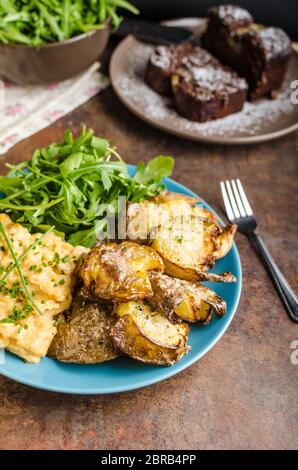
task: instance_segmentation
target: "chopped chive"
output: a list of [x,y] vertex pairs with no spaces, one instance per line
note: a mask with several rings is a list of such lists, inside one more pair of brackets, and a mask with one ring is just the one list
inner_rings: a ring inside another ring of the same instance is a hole
[[57,264],[60,262],[60,257],[59,253],[55,252],[53,259],[53,261],[56,265]]
[[20,267],[20,265],[13,249],[10,242],[3,225],[1,221],[0,223],[0,231],[2,234],[4,238],[11,255],[14,261],[16,268],[18,272],[26,294],[29,300],[33,306],[38,312],[41,316],[43,314],[42,313],[38,306],[35,303],[27,288],[27,287],[24,276]]
[[[35,247],[39,240],[41,240],[49,233],[54,229],[54,226],[52,226],[43,234],[42,234],[40,238],[36,239],[32,245],[28,247],[28,249],[18,258],[18,262],[21,263],[27,254]],[[2,279],[0,279],[0,282],[5,280],[13,271],[15,267],[15,263],[14,262]]]

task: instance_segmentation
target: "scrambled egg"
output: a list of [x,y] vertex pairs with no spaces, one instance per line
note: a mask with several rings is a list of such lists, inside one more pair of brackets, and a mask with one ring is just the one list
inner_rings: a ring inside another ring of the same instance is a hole
[[[77,260],[81,254],[89,251],[88,249],[80,246],[75,247],[64,241],[58,236],[51,232],[44,237],[41,242],[26,255],[20,263],[21,270],[26,280],[27,288],[42,314],[35,309],[24,294],[19,274],[16,268],[6,277],[5,282],[1,281],[9,269],[13,260],[2,234],[0,238],[0,347],[4,347],[30,362],[36,363],[45,355],[56,332],[54,317],[69,307],[72,300],[72,291],[74,280],[74,272]],[[0,221],[3,225],[18,259],[42,234],[30,234],[28,230],[19,224],[14,224],[6,214],[0,214]]]

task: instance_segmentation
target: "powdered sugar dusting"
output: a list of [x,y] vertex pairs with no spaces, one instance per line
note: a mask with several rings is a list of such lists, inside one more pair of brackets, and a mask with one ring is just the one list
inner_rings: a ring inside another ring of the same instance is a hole
[[276,100],[262,99],[252,103],[246,102],[242,111],[224,118],[204,123],[199,123],[188,120],[179,115],[173,107],[171,99],[157,94],[144,82],[144,74],[147,61],[154,50],[153,46],[143,44],[136,41],[135,47],[130,50],[130,58],[126,68],[117,77],[114,84],[118,91],[129,104],[150,119],[158,124],[170,126],[178,131],[184,131],[204,137],[247,137],[271,131],[275,123],[282,117],[295,112],[295,105],[291,103],[290,98],[291,91],[290,82],[296,78],[294,59],[291,63],[283,86]]
[[248,11],[242,8],[235,5],[221,5],[217,7],[214,7],[212,10],[217,13],[218,17],[225,23],[227,24],[235,22],[238,22],[238,26],[246,24],[248,24],[254,20]]
[[171,51],[168,47],[164,46],[158,46],[156,49],[155,53],[151,58],[152,63],[155,65],[164,69],[166,69],[170,68],[172,61],[172,56]]
[[205,89],[209,90],[213,92],[217,90],[221,90],[230,93],[236,91],[240,88],[242,89],[246,89],[246,85],[245,81],[235,77],[230,71],[225,70],[209,66],[205,67],[192,67],[192,75],[196,85],[204,90]]
[[197,47],[189,54],[188,53],[182,58],[178,73],[182,76],[193,83],[196,88],[196,94],[201,95],[200,99],[210,100],[211,94],[217,91],[222,93],[222,97],[241,89],[246,89],[247,87],[246,81],[227,68],[223,68],[221,63],[204,49]]
[[282,29],[273,27],[269,27],[261,30],[256,33],[261,41],[263,48],[265,49],[267,58],[269,59],[272,57],[280,56],[284,56],[288,54],[291,47],[290,41],[286,33]]

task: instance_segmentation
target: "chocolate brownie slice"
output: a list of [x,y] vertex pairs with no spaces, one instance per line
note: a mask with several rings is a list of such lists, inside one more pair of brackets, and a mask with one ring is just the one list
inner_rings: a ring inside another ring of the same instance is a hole
[[248,26],[254,22],[253,18],[250,13],[246,10],[240,7],[235,5],[222,5],[215,7],[211,8],[208,13],[208,26],[214,26],[215,29],[223,27],[231,33],[235,32],[239,28]]
[[290,57],[292,52],[290,40],[284,31],[279,28],[268,27],[254,23],[253,19],[247,11],[239,7],[231,5],[222,5],[209,10],[207,31],[202,36],[202,45],[223,63],[230,66],[248,81],[250,99],[255,99],[269,93],[273,98],[282,84]]
[[188,54],[192,50],[192,46],[189,42],[178,46],[158,46],[148,61],[145,73],[145,80],[148,85],[158,93],[164,95],[172,96],[171,77],[175,71],[180,62],[182,57]]
[[182,58],[179,66],[176,70],[171,79],[174,96],[174,103],[177,111],[185,117],[191,120],[202,122],[223,117],[241,110],[245,101],[247,92],[247,83],[228,67],[223,65],[206,51],[196,46],[192,46],[192,52]]

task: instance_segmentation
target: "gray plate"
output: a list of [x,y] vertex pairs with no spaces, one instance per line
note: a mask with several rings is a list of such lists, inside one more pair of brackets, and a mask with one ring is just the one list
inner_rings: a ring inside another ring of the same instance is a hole
[[[110,64],[110,77],[115,92],[126,107],[144,121],[164,131],[189,139],[214,143],[232,144],[255,143],[275,139],[298,129],[298,105],[291,101],[291,95],[294,91],[290,86],[293,81],[298,78],[298,55],[294,53],[283,85],[276,100],[271,100],[266,98],[258,100],[252,103],[246,102],[242,111],[224,118],[205,123],[199,123],[188,120],[179,115],[172,106],[171,99],[157,94],[144,82],[144,73],[147,61],[155,46],[138,41],[133,36],[128,36],[118,45],[113,54]],[[188,27],[199,33],[204,29],[205,19],[188,18],[167,23],[171,24]]]

